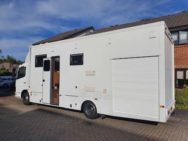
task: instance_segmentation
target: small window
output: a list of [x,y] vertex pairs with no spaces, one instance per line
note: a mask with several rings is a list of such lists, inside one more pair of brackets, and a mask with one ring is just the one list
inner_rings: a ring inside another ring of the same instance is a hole
[[172,37],[175,44],[178,44],[178,32],[174,32],[176,33],[172,33]]
[[188,70],[186,70],[186,78],[188,81]]
[[186,31],[180,31],[179,34],[179,43],[182,44],[188,43],[188,32]]
[[26,71],[26,67],[20,67],[17,74],[17,79],[19,79],[25,77]]
[[70,56],[70,65],[83,65],[83,54],[73,54],[71,55]]
[[47,57],[47,55],[37,55],[35,58],[35,67],[43,67],[43,59]]
[[46,60],[45,59],[44,64],[43,70],[46,71],[50,71],[50,60]]
[[177,79],[183,79],[184,77],[184,71],[179,71],[181,70],[177,71]]
[[59,71],[60,69],[60,62],[59,57],[56,57],[54,60],[54,67],[55,71]]

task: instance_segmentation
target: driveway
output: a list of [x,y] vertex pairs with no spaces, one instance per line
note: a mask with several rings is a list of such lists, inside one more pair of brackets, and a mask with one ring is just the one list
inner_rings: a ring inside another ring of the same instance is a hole
[[86,119],[82,113],[68,110],[49,107],[38,105],[33,105],[27,106],[23,105],[21,101],[13,96],[4,96],[0,98],[0,141],[53,141],[128,141],[126,140],[134,141],[132,140],[139,141],[153,140],[166,141],[166,140],[173,141],[188,141],[188,111],[176,111],[174,115],[170,118],[168,122],[164,124],[154,124],[145,122],[119,118],[106,117],[105,119],[100,118],[96,120],[90,120]]

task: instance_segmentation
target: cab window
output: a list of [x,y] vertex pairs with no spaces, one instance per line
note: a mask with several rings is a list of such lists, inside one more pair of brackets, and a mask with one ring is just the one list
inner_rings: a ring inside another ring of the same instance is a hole
[[20,67],[18,71],[17,78],[18,79],[25,77],[26,71],[26,67]]

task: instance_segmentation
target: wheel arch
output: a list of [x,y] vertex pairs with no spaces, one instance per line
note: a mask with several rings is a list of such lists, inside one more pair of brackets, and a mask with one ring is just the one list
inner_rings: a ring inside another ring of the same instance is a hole
[[97,109],[97,106],[95,102],[91,100],[86,100],[82,102],[81,107],[81,112],[83,112],[83,108],[86,103],[90,102],[94,104]]
[[21,94],[21,98],[23,98],[24,93],[26,93],[27,92],[28,94],[28,89],[27,91],[26,89],[22,91]]

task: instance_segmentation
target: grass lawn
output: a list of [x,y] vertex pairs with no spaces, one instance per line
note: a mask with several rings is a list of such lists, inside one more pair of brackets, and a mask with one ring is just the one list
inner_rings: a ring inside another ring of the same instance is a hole
[[176,89],[175,98],[176,96],[176,109],[184,109],[188,110],[188,88],[183,88],[185,89]]

